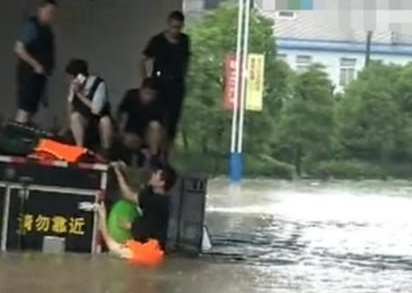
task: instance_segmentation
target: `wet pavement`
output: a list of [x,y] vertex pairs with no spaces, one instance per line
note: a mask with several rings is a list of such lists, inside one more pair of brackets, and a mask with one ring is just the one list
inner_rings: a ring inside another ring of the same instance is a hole
[[0,256],[0,293],[63,293],[67,292],[108,293],[127,293],[131,292],[158,293],[264,292],[363,293],[412,292],[412,184],[405,182],[345,182],[327,183],[307,182],[251,181],[245,183],[242,189],[232,188],[223,181],[216,180],[210,184],[207,219],[215,246],[213,251],[198,259],[170,258],[162,267],[154,269],[142,269],[105,255],[96,256],[76,255],[7,254]]

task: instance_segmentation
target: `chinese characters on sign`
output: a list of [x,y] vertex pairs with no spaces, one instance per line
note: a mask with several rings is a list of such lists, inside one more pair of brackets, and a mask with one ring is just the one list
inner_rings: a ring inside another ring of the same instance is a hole
[[19,217],[19,221],[21,229],[26,233],[29,232],[50,233],[59,234],[59,235],[63,234],[76,235],[81,236],[85,234],[84,228],[86,223],[85,218],[79,217],[80,218],[57,216],[52,216],[36,215],[26,214]]
[[[265,58],[263,54],[249,54],[248,59],[247,79],[246,98],[246,110],[255,111],[262,111],[263,107],[264,76]],[[232,52],[226,56],[225,63],[224,90],[224,98],[223,105],[224,109],[232,111],[234,108],[236,81],[236,57]]]
[[224,89],[224,99],[223,106],[225,110],[229,110],[230,111],[234,109],[235,90],[236,84],[236,56],[231,53],[226,56],[225,64]]
[[260,54],[250,54],[248,62],[248,76],[246,98],[246,110],[255,111],[262,111],[263,105],[264,76],[264,55]]
[[24,231],[31,232],[33,227],[33,215],[31,215],[27,214],[20,218],[20,222],[22,219],[23,221],[22,227]]
[[67,222],[66,218],[59,216],[54,216],[52,220],[53,224],[52,227],[52,231],[59,234],[62,233],[67,233]]
[[51,219],[47,217],[45,217],[41,215],[38,215],[35,221],[35,231],[42,232],[48,232],[50,229],[50,225]]
[[85,223],[85,219],[83,218],[70,218],[69,225],[69,234],[80,235],[84,235],[84,231],[83,230]]

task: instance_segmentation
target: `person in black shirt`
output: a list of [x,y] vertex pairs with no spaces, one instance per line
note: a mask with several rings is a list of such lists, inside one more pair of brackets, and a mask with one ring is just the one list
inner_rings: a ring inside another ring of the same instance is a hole
[[54,0],[43,0],[38,8],[37,15],[29,18],[24,27],[23,35],[16,43],[14,50],[18,58],[17,75],[17,103],[18,109],[15,120],[21,123],[29,123],[38,110],[41,100],[46,107],[47,101],[45,93],[48,76],[51,74],[55,66],[55,51],[54,34],[51,27],[56,15],[56,9],[57,5]]
[[124,199],[129,201],[135,203],[142,212],[143,216],[134,223],[133,222],[132,233],[135,239],[142,242],[145,242],[151,239],[157,239],[163,249],[166,245],[168,225],[169,215],[169,203],[170,201],[168,193],[175,185],[177,178],[175,171],[170,167],[159,167],[154,170],[146,187],[139,192],[134,192],[127,183],[123,174],[124,164],[120,163],[114,163],[112,165],[116,174],[121,192]]
[[142,89],[130,89],[125,95],[119,107],[119,130],[124,146],[130,151],[134,152],[139,151],[141,147],[147,146],[149,151],[148,156],[153,157],[161,156],[161,150],[163,146],[164,136],[164,129],[163,124],[164,116],[162,107],[159,104],[153,78],[148,78],[143,81]]
[[[185,90],[185,79],[189,64],[190,54],[190,37],[182,32],[185,19],[183,14],[178,11],[173,11],[168,18],[168,29],[152,37],[143,52],[142,66],[141,67],[143,77],[151,76],[156,79],[159,92],[159,97],[163,107],[167,110],[167,128],[169,139],[172,142],[177,133],[177,126],[179,122],[182,109]],[[148,61],[152,62],[152,72],[149,74],[146,68]]]

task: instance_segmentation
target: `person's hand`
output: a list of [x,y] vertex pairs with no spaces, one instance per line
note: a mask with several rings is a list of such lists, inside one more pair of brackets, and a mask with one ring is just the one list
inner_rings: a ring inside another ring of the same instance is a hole
[[40,75],[44,75],[45,73],[45,71],[42,65],[40,64],[36,64],[33,69],[36,74]]
[[104,203],[103,202],[97,205],[97,209],[96,210],[101,220],[105,221],[107,217],[107,213],[106,208]]
[[72,93],[78,94],[81,90],[81,86],[82,86],[79,81],[75,79],[75,80],[72,81],[71,86],[71,90],[74,92]]
[[122,161],[119,161],[118,164],[120,170],[125,171],[129,168],[128,167],[126,163]]
[[127,164],[122,161],[115,161],[117,162],[112,162],[108,165],[111,167],[115,169],[115,170],[124,171],[128,168]]
[[117,170],[115,169],[119,169],[119,165],[118,162],[110,162],[109,166],[114,169]]

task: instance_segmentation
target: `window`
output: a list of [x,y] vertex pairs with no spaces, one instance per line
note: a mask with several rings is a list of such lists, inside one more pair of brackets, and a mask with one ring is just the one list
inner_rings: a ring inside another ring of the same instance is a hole
[[281,60],[286,62],[287,60],[287,55],[285,54],[278,54],[277,56],[278,60]]
[[223,0],[208,0],[204,1],[204,7],[206,10],[210,10],[218,8],[218,7]]
[[278,19],[295,19],[296,17],[296,13],[293,11],[277,11],[276,14],[275,18]]
[[306,55],[298,55],[296,59],[296,69],[298,73],[300,73],[304,72],[311,66],[312,62],[312,56]]
[[355,77],[356,69],[356,64],[357,60],[354,58],[341,58],[340,61],[340,80],[339,84],[344,87],[348,85]]

